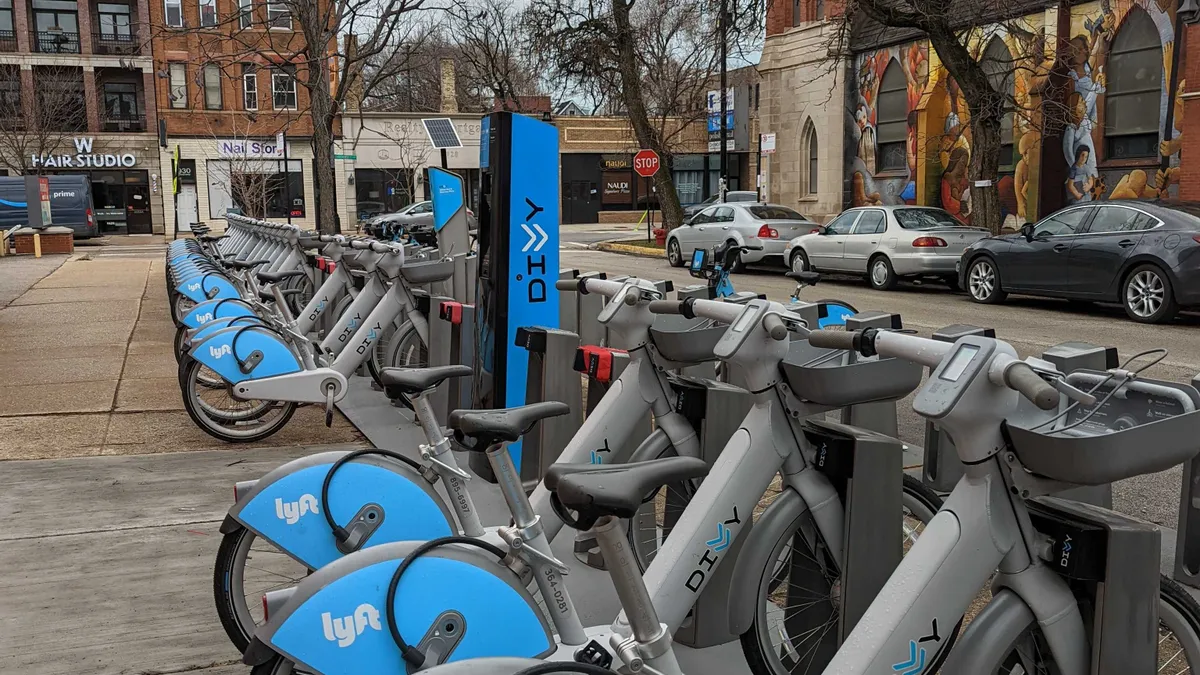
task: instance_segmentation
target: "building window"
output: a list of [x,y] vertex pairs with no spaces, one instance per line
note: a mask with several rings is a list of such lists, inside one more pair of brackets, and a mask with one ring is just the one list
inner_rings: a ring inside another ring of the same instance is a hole
[[1113,42],[1107,63],[1107,85],[1104,126],[1108,159],[1151,158],[1158,156],[1160,114],[1163,80],[1163,53],[1158,31],[1145,11],[1135,7],[1131,9]]
[[101,36],[103,40],[108,41],[126,42],[132,40],[131,23],[131,10],[127,4],[101,3],[98,6],[98,17]]
[[808,157],[807,170],[808,174],[807,179],[807,195],[812,196],[816,196],[819,191],[819,185],[818,157],[819,155],[818,140],[815,127],[810,126],[807,135]]
[[792,26],[798,26],[803,22],[802,13],[802,0],[793,0],[792,5]]
[[292,18],[289,9],[285,3],[278,0],[268,0],[266,5],[268,26],[273,29],[281,29],[292,30]]
[[164,14],[165,24],[170,27],[183,27],[182,0],[164,0]]
[[258,110],[257,67],[252,64],[245,64],[243,67],[242,79],[243,87],[243,105],[245,110],[250,111],[254,111]]
[[253,20],[253,0],[238,0],[238,25],[240,29],[245,29],[251,27]]
[[186,109],[188,104],[187,97],[187,84],[186,65],[182,63],[170,63],[168,67],[169,77],[169,91],[170,107],[176,109]]
[[205,104],[205,108],[211,110],[218,110],[222,108],[221,76],[221,71],[219,66],[215,64],[206,64],[203,70],[203,77]]
[[907,167],[906,152],[908,126],[907,121],[907,82],[902,68],[897,60],[893,59],[887,68],[880,84],[877,100],[876,119],[877,166],[879,171],[902,171]]
[[814,20],[823,20],[825,17],[825,5],[824,0],[815,0]]
[[108,83],[103,85],[104,108],[107,119],[118,120],[127,120],[135,118],[138,112],[136,85],[128,83]]
[[213,27],[217,25],[216,0],[199,0],[200,24],[204,27]]
[[273,106],[275,110],[292,110],[297,108],[297,97],[294,67],[284,66],[272,70],[272,86]]
[[760,83],[756,83],[754,86],[754,110],[758,110],[760,106]]
[[33,0],[33,5],[35,29],[33,49],[41,53],[80,53],[77,5],[75,0]]
[[1015,81],[1013,75],[1015,68],[1013,55],[1000,37],[993,37],[984,52],[981,66],[988,78],[993,89],[1001,94],[1003,100],[1004,112],[1001,123],[1000,156],[999,165],[1001,170],[1012,170],[1014,163],[1014,114],[1013,103],[1015,99]]
[[0,51],[16,51],[17,47],[16,37],[14,27],[13,0],[0,0]]
[[58,131],[84,131],[87,127],[87,118],[84,94],[82,69],[52,66],[42,67],[34,66],[34,84],[36,95],[39,124],[45,124],[47,129]]
[[305,214],[305,200],[301,160],[289,160],[285,171],[283,161],[241,158],[229,160],[207,160],[208,195],[211,219],[223,218],[228,210],[235,206],[245,214],[257,218],[302,218]]
[[0,65],[0,129],[9,130],[19,130],[23,128],[25,120],[25,113],[21,101],[20,73],[18,65]]

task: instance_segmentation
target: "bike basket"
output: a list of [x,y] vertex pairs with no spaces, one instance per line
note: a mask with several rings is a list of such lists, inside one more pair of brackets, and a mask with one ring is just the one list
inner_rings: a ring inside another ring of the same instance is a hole
[[454,264],[452,260],[410,262],[403,265],[400,270],[406,281],[412,284],[425,284],[443,281],[450,278],[454,271]]
[[909,394],[919,386],[923,375],[921,366],[906,360],[891,358],[883,358],[850,362],[850,353],[843,350],[831,350],[814,347],[806,340],[792,340],[788,355],[781,365],[781,370],[789,387],[798,398],[821,405],[837,407],[861,403],[899,399]]
[[659,354],[671,362],[678,364],[695,364],[716,360],[712,350],[725,332],[727,325],[715,323],[706,319],[688,319],[682,315],[658,315],[650,329],[651,338]]

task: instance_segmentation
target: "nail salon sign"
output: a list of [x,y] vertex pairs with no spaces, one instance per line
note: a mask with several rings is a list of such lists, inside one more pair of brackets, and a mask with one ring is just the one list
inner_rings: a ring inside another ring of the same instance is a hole
[[284,159],[284,147],[275,140],[217,139],[217,155],[224,158]]

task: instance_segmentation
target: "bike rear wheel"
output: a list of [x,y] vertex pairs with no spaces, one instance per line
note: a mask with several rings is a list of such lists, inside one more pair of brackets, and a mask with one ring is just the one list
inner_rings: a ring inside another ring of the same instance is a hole
[[[741,635],[742,649],[754,675],[817,675],[823,672],[838,648],[839,601],[841,586],[840,575],[820,540],[810,514],[806,509],[786,530],[773,550],[771,559],[774,563],[763,570],[758,587],[759,603],[751,628]],[[941,498],[911,476],[903,475],[903,549],[906,554],[920,533],[941,507]],[[948,653],[958,631],[957,625],[949,636],[943,656]],[[936,672],[937,663],[928,672]]]
[[[297,408],[297,402],[264,401],[256,400],[237,402],[247,407],[231,415],[225,403],[214,404],[209,397],[217,396],[223,400],[235,401],[226,384],[224,392],[203,386],[201,372],[204,366],[192,358],[186,365],[183,374],[183,402],[186,410],[195,424],[208,434],[223,441],[239,443],[254,442],[269,437],[288,423]],[[215,410],[220,410],[222,414],[216,415],[211,413]]]
[[297,585],[311,571],[244,527],[223,536],[214,567],[214,598],[218,615],[227,635],[240,653],[245,651],[256,628],[265,621],[261,598],[268,592]]

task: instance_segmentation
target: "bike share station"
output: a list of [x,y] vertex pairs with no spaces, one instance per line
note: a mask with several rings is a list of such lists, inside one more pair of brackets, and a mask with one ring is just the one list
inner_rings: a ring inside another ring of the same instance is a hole
[[[513,407],[540,401],[565,401],[570,413],[545,420],[508,449],[527,492],[534,488],[629,361],[625,346],[605,325],[615,310],[600,294],[559,293],[555,282],[580,278],[578,270],[560,270],[558,181],[558,136],[552,127],[519,115],[498,112],[483,119],[478,249],[470,253],[462,178],[435,168],[429,173],[440,253],[454,260],[451,279],[433,284],[417,300],[430,325],[429,365],[470,365],[473,377],[446,380],[430,399],[442,425],[451,410]],[[831,414],[805,422],[804,435],[819,450],[817,466],[830,477],[846,505],[845,551],[839,632],[820,646],[835,651],[902,558],[902,537],[882,536],[879,526],[902,513],[900,473],[915,462],[904,454],[915,449],[897,440],[896,401],[920,385],[921,369],[895,360],[816,348],[795,340],[781,370],[794,396]],[[1158,573],[1157,527],[1111,512],[1112,486],[1100,476],[1094,482],[1029,504],[1037,528],[1051,535],[1069,579],[1095,598],[1092,645],[1106,644],[1105,673],[1142,662],[1155,636],[1127,637],[1135,622],[1157,614],[1155,589],[1117,581]],[[726,328],[665,314],[649,329],[658,364],[668,364],[676,408],[698,433],[701,457],[711,466],[751,408],[751,395],[737,385],[737,375],[719,379],[712,352]],[[704,590],[674,638],[681,667],[690,674],[746,673],[748,669],[737,639],[748,623],[743,587],[737,583],[738,560],[728,560]],[[593,537],[586,532],[554,539],[553,555],[571,565],[566,581],[584,626],[607,625],[621,609]],[[376,447],[399,451],[420,462],[421,427],[361,379],[338,406]],[[1186,465],[1174,577],[1192,586],[1200,582],[1200,511],[1200,461]],[[1095,383],[1094,374],[1118,366],[1116,350],[1073,341],[1044,351],[1043,359],[1082,384]],[[510,514],[483,453],[458,454],[460,466],[469,466],[474,477],[466,484],[484,526],[508,525]],[[930,422],[927,426],[920,479],[938,493],[949,493],[963,473],[950,438]],[[649,417],[627,420],[628,434],[613,448],[606,442],[590,451],[592,464],[632,455],[655,431]],[[682,297],[724,297],[731,302],[750,302],[756,294],[724,292],[708,284],[675,290],[669,282],[657,282],[657,291]],[[902,329],[900,315],[863,311],[845,320],[846,329]],[[756,523],[747,522],[726,556],[747,556],[750,567],[767,564],[766,551],[743,549]],[[894,391],[886,397],[863,401],[845,383],[882,380]],[[935,339],[952,343],[966,335],[994,336],[992,329],[954,324],[935,333]],[[794,305],[813,326],[821,323],[817,305]],[[1089,422],[1121,428],[1120,404],[1113,417]],[[1139,399],[1126,407],[1134,415],[1151,403]],[[797,505],[783,503],[768,508],[784,511]],[[778,518],[765,527],[779,527],[788,518]],[[1119,634],[1125,647],[1109,647]],[[661,523],[664,537],[673,522]]]

